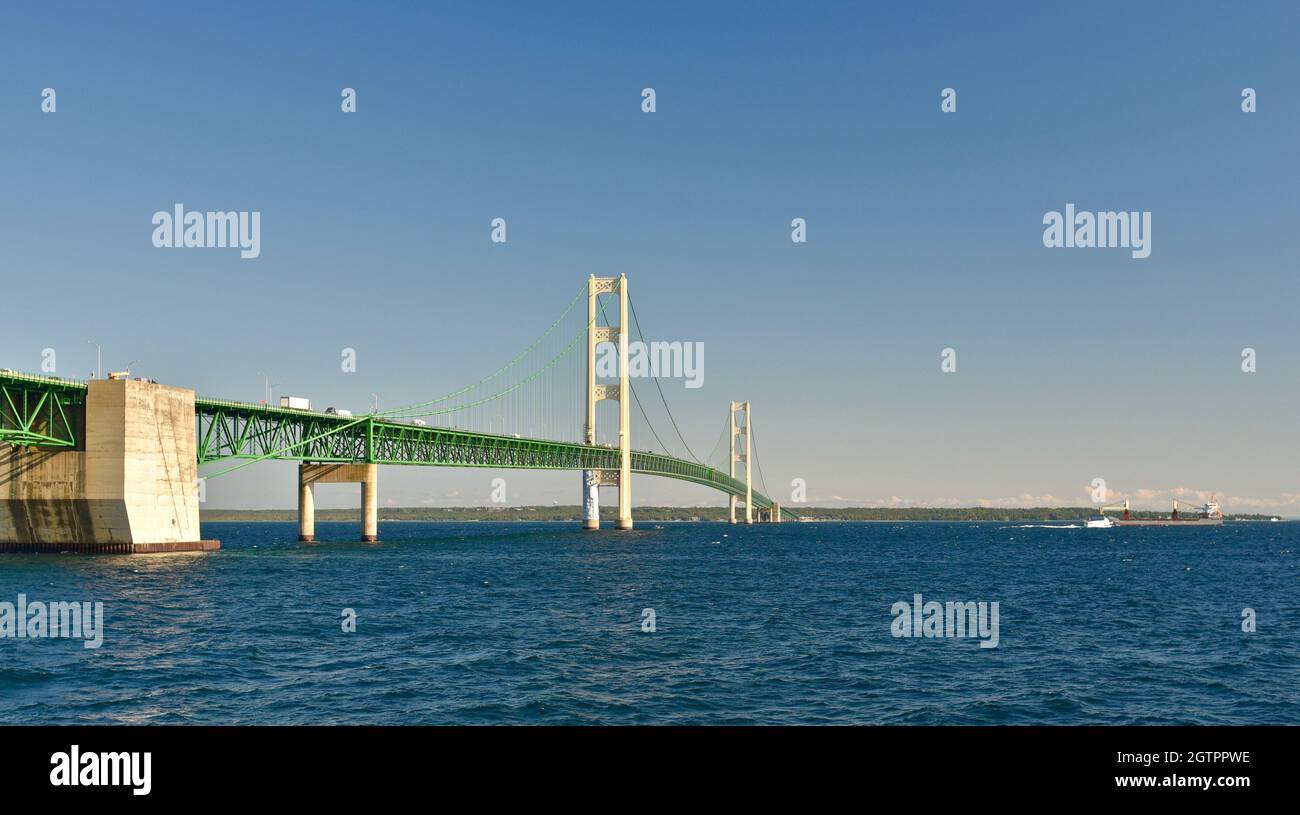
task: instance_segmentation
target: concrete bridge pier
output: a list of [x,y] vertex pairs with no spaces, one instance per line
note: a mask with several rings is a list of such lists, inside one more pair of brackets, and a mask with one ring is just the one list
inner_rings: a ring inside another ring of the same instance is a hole
[[314,506],[314,483],[306,479],[304,470],[308,465],[300,464],[299,472],[298,523],[299,529],[298,542],[315,542]]
[[599,474],[592,470],[584,470],[582,474],[583,482],[583,528],[589,530],[598,530],[600,526],[600,508],[599,487],[600,481]]
[[320,483],[361,483],[361,540],[365,542],[377,542],[377,464],[320,464],[304,463],[299,465],[299,540],[305,542],[315,541],[314,514],[314,486]]
[[93,553],[158,553],[218,550],[219,542],[200,538],[194,391],[138,380],[113,379],[89,381],[84,409],[73,421],[83,429],[74,448],[7,447],[0,452],[0,550]]
[[362,529],[361,540],[365,542],[377,542],[377,465],[373,464],[365,465],[366,477],[361,483],[362,500],[361,505],[361,521]]

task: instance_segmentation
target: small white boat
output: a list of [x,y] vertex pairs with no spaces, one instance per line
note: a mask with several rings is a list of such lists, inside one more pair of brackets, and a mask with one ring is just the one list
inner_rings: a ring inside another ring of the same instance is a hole
[[1114,526],[1113,521],[1109,518],[1104,516],[1098,519],[1091,519],[1086,521],[1086,528],[1110,528]]

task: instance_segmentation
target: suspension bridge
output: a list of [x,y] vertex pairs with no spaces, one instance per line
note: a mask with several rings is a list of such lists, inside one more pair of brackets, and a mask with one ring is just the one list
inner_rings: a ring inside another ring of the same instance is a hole
[[[198,494],[205,482],[268,459],[298,461],[299,539],[314,541],[314,488],[321,483],[360,483],[362,540],[377,540],[378,465],[580,470],[584,528],[600,528],[600,487],[616,491],[616,529],[632,529],[632,474],[653,475],[704,485],[728,495],[731,522],[779,521],[796,517],[766,495],[749,402],[731,402],[712,450],[700,458],[686,442],[659,381],[680,370],[681,343],[647,342],[629,295],[627,277],[591,277],[543,333],[504,365],[468,385],[422,402],[362,415],[195,396],[194,391],[117,375],[85,382],[0,369],[0,493],[0,550],[147,552],[213,549],[217,543],[199,540]],[[617,411],[600,410],[603,402],[613,402]]]

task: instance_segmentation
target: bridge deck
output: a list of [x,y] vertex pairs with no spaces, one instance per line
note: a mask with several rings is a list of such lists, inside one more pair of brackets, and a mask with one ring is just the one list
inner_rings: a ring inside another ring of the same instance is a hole
[[[423,466],[575,470],[619,468],[619,452],[617,448],[411,424],[369,415],[351,417],[227,400],[195,398],[198,463],[203,466],[226,460],[283,460]],[[84,405],[87,387],[85,382],[0,370],[0,442],[40,447],[76,447],[78,435],[78,412]],[[745,496],[745,483],[704,464],[646,451],[632,451],[633,472],[688,481],[741,497]],[[752,493],[755,508],[769,509],[773,501],[756,491]],[[782,508],[783,517],[796,518],[789,510]]]

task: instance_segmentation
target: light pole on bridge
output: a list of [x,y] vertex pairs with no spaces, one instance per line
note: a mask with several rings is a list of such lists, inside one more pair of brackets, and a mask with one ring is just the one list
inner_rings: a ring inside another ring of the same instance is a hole
[[96,379],[100,378],[100,373],[102,362],[102,346],[93,340],[87,340],[88,343],[96,348],[96,366],[94,374],[94,378]]
[[269,374],[261,373],[264,378],[264,395],[265,399],[264,404],[271,407],[272,389],[279,386],[282,383],[271,383]]

